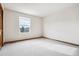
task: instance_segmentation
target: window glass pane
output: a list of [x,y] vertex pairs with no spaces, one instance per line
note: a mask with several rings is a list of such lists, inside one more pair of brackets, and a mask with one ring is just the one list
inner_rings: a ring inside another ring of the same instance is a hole
[[30,18],[23,17],[19,17],[19,24],[20,32],[29,32],[30,26],[31,21]]

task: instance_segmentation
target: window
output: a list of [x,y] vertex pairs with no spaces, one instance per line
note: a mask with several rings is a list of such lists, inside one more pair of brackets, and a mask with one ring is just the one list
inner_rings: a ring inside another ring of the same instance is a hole
[[29,32],[30,28],[31,19],[26,17],[19,17],[19,24],[20,32]]

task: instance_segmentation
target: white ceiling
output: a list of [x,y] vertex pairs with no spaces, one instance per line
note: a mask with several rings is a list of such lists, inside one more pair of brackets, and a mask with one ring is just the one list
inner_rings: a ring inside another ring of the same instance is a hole
[[4,3],[3,6],[4,4],[4,8],[5,8],[17,11],[24,13],[25,13],[37,16],[44,17],[50,14],[63,9],[73,6],[78,5],[77,3],[73,4],[75,3]]

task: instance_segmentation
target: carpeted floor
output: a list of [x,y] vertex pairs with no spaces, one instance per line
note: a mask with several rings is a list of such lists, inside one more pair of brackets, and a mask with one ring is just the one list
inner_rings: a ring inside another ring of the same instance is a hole
[[37,38],[39,39],[35,39],[23,41],[14,43],[6,44],[0,49],[0,56],[72,56],[75,55],[73,56],[77,55],[75,56],[79,55],[79,47],[77,46],[75,46],[68,44],[56,41],[49,39],[41,38]]

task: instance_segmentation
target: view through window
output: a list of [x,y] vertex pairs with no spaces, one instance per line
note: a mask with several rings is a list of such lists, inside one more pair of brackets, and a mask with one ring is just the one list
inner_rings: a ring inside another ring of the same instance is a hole
[[30,29],[31,19],[26,17],[19,17],[19,24],[20,32],[29,32]]

